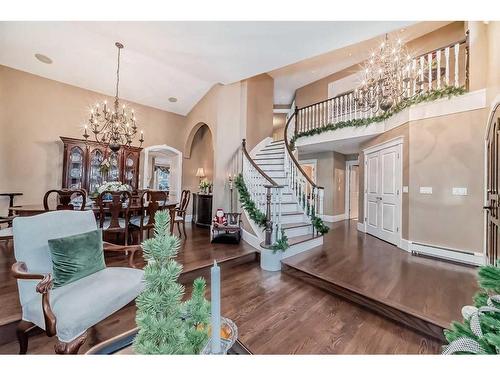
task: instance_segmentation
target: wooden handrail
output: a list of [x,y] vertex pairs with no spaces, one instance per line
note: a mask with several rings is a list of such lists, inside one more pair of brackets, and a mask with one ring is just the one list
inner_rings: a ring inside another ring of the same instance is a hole
[[246,148],[246,139],[242,139],[242,146],[243,154],[256,170],[274,187],[279,187],[279,185],[261,169],[250,156]]
[[289,144],[287,137],[287,132],[291,119],[295,117],[297,112],[296,110],[295,112],[288,120],[285,126],[284,133],[284,139],[286,150],[290,158],[301,173],[312,186],[314,188],[320,189],[324,189],[324,187],[320,186],[313,182],[301,167],[300,165],[294,156]]

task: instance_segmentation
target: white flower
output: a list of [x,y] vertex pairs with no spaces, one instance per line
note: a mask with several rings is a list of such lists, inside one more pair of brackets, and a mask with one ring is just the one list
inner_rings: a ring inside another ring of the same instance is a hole
[[119,181],[114,181],[112,182],[105,182],[97,188],[98,193],[100,194],[105,191],[131,191],[131,187],[127,184],[123,184]]

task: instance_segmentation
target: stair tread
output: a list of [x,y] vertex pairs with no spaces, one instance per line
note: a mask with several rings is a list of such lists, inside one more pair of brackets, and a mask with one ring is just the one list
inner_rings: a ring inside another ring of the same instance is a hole
[[304,235],[291,237],[288,238],[288,242],[289,246],[295,245],[301,243],[319,238],[322,235],[318,235],[306,234],[308,235]]
[[307,226],[311,226],[312,225],[311,223],[303,222],[298,222],[300,223],[295,223],[281,224],[281,228],[284,229],[289,229],[301,227]]
[[282,212],[281,214],[282,216],[293,215],[303,215],[304,213],[300,211],[294,211],[290,212]]

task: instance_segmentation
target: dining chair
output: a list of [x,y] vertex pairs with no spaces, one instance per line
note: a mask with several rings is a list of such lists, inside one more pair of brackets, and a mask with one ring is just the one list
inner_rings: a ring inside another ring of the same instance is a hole
[[[127,191],[103,191],[98,197],[97,202],[99,209],[99,227],[103,229],[103,234],[108,233],[114,233],[118,237],[122,232],[124,235],[125,246],[128,246],[129,232],[130,206],[132,199],[131,193]],[[105,199],[110,197],[112,199]]]
[[135,231],[139,231],[139,242],[142,243],[144,236],[144,231],[147,231],[147,238],[150,234],[150,230],[154,228],[155,219],[154,218],[157,211],[165,208],[168,197],[167,192],[161,191],[146,190],[141,194],[139,214],[132,217],[130,221],[131,229]]
[[[48,240],[89,232],[97,228],[95,216],[91,210],[86,211],[55,211],[29,217],[17,217],[13,222],[15,264],[11,268],[13,277],[17,279],[19,298],[22,310],[22,318],[17,327],[17,335],[20,347],[20,355],[27,352],[29,334],[37,327],[43,329],[49,337],[56,336],[55,351],[59,354],[76,354],[86,338],[88,329],[122,308],[135,299],[144,287],[142,270],[125,267],[108,267],[65,285],[56,288],[52,288],[53,266],[49,249]],[[129,258],[129,266],[133,267],[133,255],[141,246],[120,246],[103,242],[103,251],[127,251],[131,254]]]
[[82,189],[63,189],[59,190],[53,189],[46,192],[43,199],[44,210],[47,211],[51,210],[49,206],[49,198],[51,194],[55,193],[57,196],[57,201],[56,210],[74,210],[74,199],[77,197],[82,197],[82,200],[80,208],[81,211],[85,210],[87,193]]
[[179,236],[182,237],[180,226],[181,222],[183,226],[184,237],[186,238],[185,220],[186,216],[186,210],[189,203],[191,194],[190,190],[183,190],[181,194],[180,201],[179,205],[175,208],[174,223],[175,224],[177,224],[178,232],[179,232]]

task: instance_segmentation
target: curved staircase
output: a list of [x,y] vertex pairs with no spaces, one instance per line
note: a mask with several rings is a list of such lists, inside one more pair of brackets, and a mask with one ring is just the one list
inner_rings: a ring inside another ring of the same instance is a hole
[[[321,245],[324,237],[316,232],[311,222],[312,207],[311,203],[314,197],[305,188],[304,179],[299,179],[292,176],[293,172],[290,168],[289,159],[284,141],[272,141],[270,138],[260,144],[249,154],[246,149],[244,139],[242,144],[243,154],[243,178],[246,186],[253,200],[261,211],[266,213],[268,208],[271,221],[271,227],[264,230],[271,229],[270,243],[266,244],[262,229],[254,227],[254,231],[262,241],[261,247],[267,248],[276,242],[281,236],[282,230],[288,239],[289,248],[284,252],[282,258],[286,258]],[[266,204],[269,199],[269,207]]]

